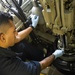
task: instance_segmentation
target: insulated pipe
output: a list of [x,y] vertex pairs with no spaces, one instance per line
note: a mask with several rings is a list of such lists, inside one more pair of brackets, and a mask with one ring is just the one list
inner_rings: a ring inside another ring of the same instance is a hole
[[63,0],[59,0],[61,1],[61,11],[62,23],[63,27],[66,27],[65,22],[64,10],[64,1]]
[[59,25],[57,23],[60,18],[60,14],[59,5],[59,0],[56,0],[56,4],[57,16],[55,20],[55,25]]

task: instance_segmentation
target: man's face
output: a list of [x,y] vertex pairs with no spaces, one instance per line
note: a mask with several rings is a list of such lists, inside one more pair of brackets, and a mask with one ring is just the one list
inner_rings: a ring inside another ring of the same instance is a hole
[[13,22],[13,21],[10,20],[9,23],[10,21],[9,25],[10,23],[11,27],[10,26],[5,35],[6,42],[5,40],[5,44],[6,43],[8,47],[13,46],[15,43],[17,32],[15,28],[15,26]]

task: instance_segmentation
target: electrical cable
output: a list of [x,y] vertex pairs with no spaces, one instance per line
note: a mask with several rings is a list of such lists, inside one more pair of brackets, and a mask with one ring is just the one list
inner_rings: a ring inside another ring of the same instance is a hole
[[24,23],[27,19],[27,18],[23,12],[23,11],[18,4],[16,0],[12,0],[12,2],[13,2],[15,6],[18,11],[18,12],[22,17],[24,19]]

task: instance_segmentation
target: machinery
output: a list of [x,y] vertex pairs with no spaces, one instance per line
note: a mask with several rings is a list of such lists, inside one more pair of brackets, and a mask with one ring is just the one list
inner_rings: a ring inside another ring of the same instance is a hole
[[11,15],[13,15],[15,23],[15,24],[17,31],[19,31],[23,29],[24,28],[29,27],[27,26],[31,23],[30,19],[30,15],[33,14],[39,15],[40,19],[37,27],[33,31],[27,39],[30,42],[32,42],[37,45],[37,44],[41,47],[43,48],[44,53],[44,57],[48,56],[49,55],[53,52],[54,52],[55,49],[59,49],[64,48],[65,52],[63,56],[55,60],[53,64],[58,70],[64,74],[68,75],[71,74],[69,75],[75,74],[75,39],[74,41],[75,35],[75,0],[1,0],[1,4],[0,6],[1,6],[0,10],[4,10],[3,11],[11,13]]

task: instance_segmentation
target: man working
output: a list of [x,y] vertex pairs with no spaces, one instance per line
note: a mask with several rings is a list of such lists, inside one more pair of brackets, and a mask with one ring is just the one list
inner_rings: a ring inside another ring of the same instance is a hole
[[27,62],[23,62],[17,55],[17,53],[16,53],[12,51],[11,51],[10,47],[15,45],[17,43],[24,39],[28,34],[29,36],[29,33],[33,30],[33,26],[35,28],[37,25],[39,17],[34,15],[32,18],[32,26],[30,26],[24,30],[19,32],[16,31],[15,26],[13,22],[13,19],[11,15],[7,13],[1,12],[0,13],[0,75],[39,75],[41,70],[45,69],[46,67],[50,65],[53,61],[55,59],[58,57],[62,56],[64,52],[63,50],[57,50],[51,55],[39,62],[35,61]]

